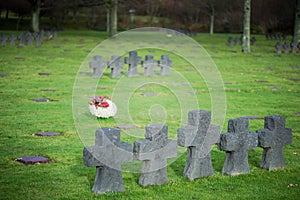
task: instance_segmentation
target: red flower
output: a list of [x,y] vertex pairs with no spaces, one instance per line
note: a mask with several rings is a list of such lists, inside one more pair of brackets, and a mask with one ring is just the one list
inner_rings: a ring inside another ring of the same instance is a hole
[[106,102],[101,102],[101,107],[107,108],[108,106],[109,108],[109,104]]

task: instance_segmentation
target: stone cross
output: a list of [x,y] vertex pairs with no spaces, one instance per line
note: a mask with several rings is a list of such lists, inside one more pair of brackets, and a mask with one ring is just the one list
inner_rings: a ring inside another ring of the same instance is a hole
[[13,33],[10,37],[10,44],[11,46],[15,46],[16,37]]
[[161,55],[161,60],[159,61],[159,65],[161,68],[160,75],[162,76],[169,75],[170,73],[170,67],[172,67],[172,62],[169,57],[169,55]]
[[145,187],[149,185],[162,185],[168,181],[167,168],[167,159],[172,158],[177,156],[177,141],[168,139],[168,126],[160,124],[156,124],[154,125],[150,125],[146,126],[146,132],[145,136],[146,140],[140,140],[134,142],[134,148],[133,150],[135,159],[143,161],[142,170],[141,175],[139,179],[139,184]]
[[6,41],[7,43],[8,38],[4,33],[1,38],[1,46],[6,46]]
[[30,33],[28,33],[27,38],[27,45],[30,46],[32,45],[34,38],[32,34]]
[[231,48],[233,45],[234,41],[232,37],[229,37],[228,40],[228,44]]
[[156,62],[158,61],[155,61],[153,56],[151,55],[146,55],[145,57],[145,61],[142,62],[142,66],[143,66],[145,70],[144,72],[144,76],[154,76],[154,67],[156,67],[158,63]]
[[111,70],[110,77],[113,78],[117,78],[121,77],[121,71],[120,69],[124,67],[124,63],[120,58],[122,57],[118,56],[112,56],[108,66]]
[[263,147],[263,152],[262,161],[260,165],[261,168],[269,170],[274,170],[280,168],[284,168],[285,166],[283,149],[284,145],[292,144],[292,130],[289,128],[285,128],[285,118],[281,116],[277,115],[272,115],[274,116],[269,116],[265,117],[264,126],[264,130],[257,130],[258,136],[258,146]]
[[248,119],[244,118],[233,119],[229,120],[228,125],[228,132],[220,134],[220,141],[219,146],[220,150],[226,151],[226,157],[224,165],[222,171],[223,174],[231,175],[235,175],[244,174],[250,173],[248,162],[248,150],[253,149],[257,146],[258,142],[258,138],[257,133],[250,133],[248,129],[249,129],[249,123]]
[[138,76],[139,74],[138,75],[138,70],[137,65],[140,64],[141,64],[141,57],[138,56],[136,51],[130,51],[129,53],[129,57],[125,57],[125,64],[129,64],[128,75],[128,77]]
[[258,40],[254,37],[252,37],[251,40],[251,45],[255,46],[257,41]]
[[113,128],[102,128],[96,131],[95,146],[84,147],[83,154],[83,160],[85,165],[91,167],[96,167],[96,176],[94,184],[92,190],[95,193],[99,194],[111,191],[118,192],[125,191],[122,178],[121,165],[123,163],[132,161],[132,145],[124,142],[120,142],[120,130]]
[[47,40],[51,40],[53,36],[52,35],[50,31],[46,31],[46,36]]
[[292,53],[296,53],[297,51],[298,42],[295,40],[293,40],[290,45],[291,45]]
[[95,55],[93,60],[89,62],[89,67],[93,69],[93,73],[92,77],[95,78],[101,78],[103,74],[103,69],[106,68],[107,64],[102,58],[103,57],[99,55]]
[[19,45],[22,46],[24,45],[25,36],[24,33],[20,33],[18,36],[19,41]]
[[240,44],[240,40],[237,36],[236,38],[234,38],[235,45],[239,45]]
[[53,39],[57,39],[57,35],[58,35],[56,31],[54,31],[53,34]]
[[210,176],[214,174],[211,159],[211,145],[216,144],[218,141],[220,133],[220,127],[215,125],[211,125],[211,114],[209,111],[201,110],[196,110],[188,112],[188,126],[183,127],[178,129],[178,145],[184,147],[188,147],[188,153],[186,163],[183,174],[183,176],[189,179],[189,180],[193,180],[197,178]]
[[282,44],[279,42],[277,42],[275,46],[277,53],[277,54],[281,54]]
[[37,36],[36,41],[36,47],[40,47],[43,39],[43,33],[39,33]]
[[288,54],[290,49],[290,46],[288,42],[284,42],[283,46],[284,50],[285,53]]

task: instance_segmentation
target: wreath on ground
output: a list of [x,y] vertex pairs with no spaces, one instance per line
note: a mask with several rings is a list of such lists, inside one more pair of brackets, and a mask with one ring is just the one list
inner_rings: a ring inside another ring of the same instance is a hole
[[92,115],[96,116],[100,118],[107,118],[115,116],[117,109],[116,105],[111,101],[109,97],[105,96],[100,96],[93,98],[89,103],[89,109]]

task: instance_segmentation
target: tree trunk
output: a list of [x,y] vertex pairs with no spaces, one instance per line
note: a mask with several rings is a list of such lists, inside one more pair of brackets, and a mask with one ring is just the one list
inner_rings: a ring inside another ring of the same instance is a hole
[[6,17],[5,17],[7,21],[9,14],[9,9],[7,9],[6,12]]
[[35,32],[39,32],[39,20],[40,16],[41,4],[41,0],[36,0],[34,3],[32,11],[32,31]]
[[213,4],[213,3],[212,1],[210,7],[211,5],[211,14],[210,19],[211,17],[210,24],[210,35],[213,35],[214,33],[214,24],[215,12],[215,8]]
[[294,40],[300,42],[300,0],[297,0],[296,9],[295,20],[294,35]]
[[106,24],[107,28],[107,33],[110,34],[110,9],[109,8],[105,9],[107,10],[107,26]]
[[243,24],[244,28],[243,33],[243,38],[242,51],[246,53],[247,53],[251,52],[250,47],[250,26],[251,8],[251,0],[244,0],[244,20]]
[[108,28],[107,29],[108,32],[110,37],[111,37],[117,34],[117,14],[118,0],[106,0],[107,14],[107,24],[109,24]]
[[210,35],[213,35],[214,33],[214,15],[211,15],[210,19],[211,17],[210,26]]
[[117,14],[118,0],[112,0],[112,9],[110,15],[111,13],[111,25],[110,32],[111,32],[110,36],[113,36],[117,34]]

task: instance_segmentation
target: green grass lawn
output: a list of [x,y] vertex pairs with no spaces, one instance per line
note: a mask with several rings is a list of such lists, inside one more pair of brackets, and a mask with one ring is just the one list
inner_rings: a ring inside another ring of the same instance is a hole
[[[22,48],[8,46],[0,48],[0,74],[9,74],[0,78],[1,118],[0,141],[0,199],[174,199],[178,198],[187,199],[297,199],[300,195],[300,115],[294,114],[300,111],[300,55],[284,54],[278,56],[275,52],[275,41],[267,41],[263,36],[257,35],[257,45],[252,47],[252,53],[242,54],[240,46],[228,47],[226,43],[229,35],[221,34],[210,35],[199,34],[193,38],[203,46],[211,56],[222,76],[223,81],[232,83],[224,85],[226,93],[226,117],[222,132],[226,132],[228,120],[242,116],[257,116],[262,117],[274,114],[280,114],[286,118],[286,126],[293,129],[293,144],[284,147],[286,169],[274,171],[266,171],[259,168],[262,155],[262,148],[249,151],[249,162],[251,174],[232,177],[221,175],[225,154],[213,146],[212,161],[216,176],[190,181],[182,177],[186,156],[185,152],[168,166],[169,182],[162,186],[152,186],[144,188],[138,184],[139,174],[124,172],[123,178],[126,191],[122,193],[109,193],[102,195],[94,195],[91,191],[95,176],[95,167],[85,167],[82,161],[82,151],[84,146],[74,125],[72,106],[73,85],[80,66],[91,50],[102,41],[106,39],[106,33],[87,31],[65,31],[58,33],[58,39],[45,42],[40,48],[26,46]],[[175,138],[178,128],[182,126],[181,117],[186,120],[187,116],[178,116],[178,100],[166,87],[148,84],[135,90],[130,100],[130,113],[138,129],[131,130],[132,134],[143,135],[145,126],[153,121],[148,114],[151,105],[162,104],[167,114],[164,119],[169,127],[169,138]],[[210,93],[203,80],[195,72],[185,59],[168,52],[173,62],[173,68],[187,78],[199,101],[200,109],[211,110]],[[51,164],[24,165],[14,160],[26,155],[41,155],[53,160]],[[119,79],[109,79],[107,70],[105,76],[98,84],[107,88],[97,90],[97,94],[111,95]],[[61,132],[62,136],[50,137],[37,137],[31,135],[41,131],[54,131]],[[250,120],[250,130],[255,131],[263,128],[263,120]],[[114,127],[117,123],[114,119],[103,120],[97,120],[101,126]],[[35,98],[48,98],[52,101],[48,103],[38,103],[31,100]],[[132,143],[136,138],[122,133],[122,140]],[[139,95],[144,92],[154,93],[158,96],[146,97]],[[149,53],[149,49],[139,50],[139,54],[143,56]],[[50,72],[51,76],[40,76],[38,72]],[[144,76],[132,78],[133,81],[145,80]],[[154,53],[156,59],[164,50],[158,50]],[[41,91],[49,88],[56,91]],[[85,106],[88,111],[88,97]],[[265,80],[268,82],[261,82],[257,80]],[[294,183],[294,187],[287,186]],[[240,35],[230,35],[236,37]]]

